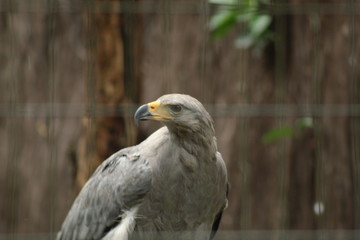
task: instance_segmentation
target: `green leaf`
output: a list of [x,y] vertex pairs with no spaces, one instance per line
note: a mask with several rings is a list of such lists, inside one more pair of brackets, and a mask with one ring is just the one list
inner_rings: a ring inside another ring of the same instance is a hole
[[288,138],[293,136],[295,131],[294,130],[292,127],[280,127],[278,128],[273,128],[263,135],[262,140],[265,143],[269,143],[273,142],[277,140]]
[[250,47],[255,43],[256,39],[250,32],[246,32],[242,34],[235,40],[235,45],[236,47],[241,49],[245,49]]
[[301,118],[297,121],[297,125],[300,129],[307,128],[313,128],[314,124],[313,123],[313,118],[311,117],[303,117],[305,118]]
[[246,49],[255,46],[260,48],[268,42],[271,38],[269,27],[272,21],[272,17],[270,15],[260,14],[259,9],[262,4],[268,4],[269,0],[208,0],[213,4],[217,5],[217,11],[210,20],[209,26],[211,31],[211,35],[213,39],[217,39],[226,35],[236,24],[241,23],[246,29],[235,41],[235,45],[237,48]]
[[237,20],[237,13],[233,12],[219,12],[219,13],[213,16],[210,20],[210,28],[213,39],[217,39],[227,34],[233,27],[236,24]]
[[210,3],[215,4],[224,5],[222,4],[228,5],[232,5],[237,3],[239,1],[235,0],[209,0]]
[[271,23],[272,19],[269,15],[258,15],[260,16],[256,16],[250,23],[250,30],[253,35],[258,36],[259,36],[265,32],[269,27]]
[[244,32],[236,39],[235,44],[236,47],[242,49],[246,49],[251,47],[255,45],[261,45],[262,41],[262,40],[266,39],[266,34],[265,34],[268,30],[268,28],[271,23],[271,17],[266,15],[263,15],[259,16],[252,16],[251,20],[250,20],[246,31]]

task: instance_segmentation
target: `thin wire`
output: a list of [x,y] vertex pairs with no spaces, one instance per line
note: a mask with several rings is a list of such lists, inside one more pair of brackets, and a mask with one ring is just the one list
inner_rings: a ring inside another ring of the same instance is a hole
[[[359,118],[350,117],[350,139],[351,145],[350,147],[351,151],[352,175],[353,197],[353,227],[356,229],[360,227],[360,194],[359,189],[360,159],[359,150],[360,142],[359,138],[360,128],[359,129],[360,123]],[[357,33],[358,26],[357,22],[358,18],[353,12],[349,12],[349,29],[350,33],[348,58],[349,58],[349,74],[348,78],[350,89],[350,103],[359,103],[359,81],[357,73],[357,64],[356,64],[359,60],[359,52],[358,39],[357,35],[359,31]],[[353,0],[347,0],[349,9],[353,9],[354,2]]]
[[[316,143],[315,158],[315,177],[314,175],[315,183],[315,203],[312,204],[324,204],[325,200],[326,193],[324,175],[324,170],[325,164],[323,156],[323,144],[324,140],[323,138],[322,121],[322,117],[324,117],[324,113],[321,113],[318,117],[314,119],[314,134]],[[314,11],[315,13],[310,16],[310,28],[314,37],[312,41],[313,43],[313,67],[312,71],[313,75],[312,79],[313,87],[312,85],[314,102],[320,105],[322,97],[322,81],[321,60],[323,55],[321,51],[320,44],[320,35],[319,14],[317,14],[317,10],[314,6]],[[316,220],[315,221],[317,229],[324,229],[324,218],[323,214],[321,214],[316,216]],[[325,239],[323,231],[319,230],[318,235],[319,239]]]
[[241,196],[240,209],[240,219],[239,223],[240,223],[239,227],[242,229],[251,229],[251,221],[252,207],[257,207],[252,205],[252,197],[250,193],[251,191],[251,166],[249,156],[249,151],[250,145],[248,140],[249,132],[249,118],[241,118],[239,123],[239,127],[238,134],[240,141],[239,151],[241,154],[239,159],[237,162],[241,174],[240,191]]
[[[166,14],[168,9],[163,7],[164,1],[150,0],[144,1],[122,0],[120,5],[120,1],[105,1],[90,0],[86,1],[60,1],[53,10],[64,13],[84,13],[84,12],[88,5],[94,5],[94,13],[129,13],[133,14],[137,13],[142,14],[146,14],[150,13],[155,14]],[[356,3],[352,4],[352,8],[349,9],[347,3],[323,3],[316,1],[306,3],[280,3],[265,5],[260,9],[251,10],[260,13],[265,13],[273,15],[301,15],[305,14],[338,15],[345,15],[351,13],[358,15],[360,14],[360,4]],[[6,12],[10,11],[15,12],[33,12],[37,13],[42,12],[48,12],[51,6],[42,3],[47,0],[34,0],[30,1],[26,0],[19,0],[15,1],[0,1],[0,12]],[[171,14],[192,14],[197,15],[201,13],[202,1],[167,1],[171,3],[173,10]],[[240,11],[242,13],[247,13],[243,11],[248,8],[245,1],[244,3],[228,4],[221,4],[222,8],[228,7],[228,10]],[[210,7],[219,6],[219,4],[210,4]]]
[[[324,239],[331,240],[358,240],[358,236],[360,235],[360,230],[345,230],[339,229],[337,230],[274,230],[252,230],[230,231],[226,231],[218,230],[215,236],[215,239],[230,240],[272,240],[279,239],[279,235],[284,234],[288,237],[288,240],[316,240],[319,233],[323,234]],[[46,233],[32,233],[28,234],[20,233],[10,234],[17,240],[45,240],[50,238],[50,234]],[[177,239],[179,231],[173,235],[168,232],[165,233],[171,236],[167,239]],[[0,240],[9,240],[9,234],[0,234]],[[158,239],[160,239],[164,236],[163,232],[159,232]],[[137,239],[136,237],[133,239]]]
[[[240,229],[251,229],[252,211],[252,207],[257,207],[252,205],[251,187],[252,171],[252,166],[250,162],[250,158],[249,153],[250,145],[248,139],[250,132],[249,128],[250,124],[250,118],[239,118],[240,124],[239,122],[240,127],[237,133],[239,137],[240,141],[241,157],[238,161],[238,163],[241,174],[240,191],[241,191],[240,214]],[[239,95],[247,101],[245,102],[250,102],[249,85],[250,85],[249,66],[249,51],[243,51],[239,52],[240,58],[238,69],[239,78],[241,89],[240,87]],[[241,0],[238,0],[238,4],[240,4]]]
[[[286,16],[279,15],[275,17],[275,26],[276,32],[278,37],[275,42],[275,98],[277,103],[281,104],[285,102],[285,97],[286,87],[285,76],[287,67],[286,63],[286,56],[287,34],[287,25]],[[279,141],[277,145],[278,168],[279,176],[278,180],[279,188],[279,198],[280,206],[282,207],[280,221],[278,227],[281,229],[286,229],[288,226],[288,202],[289,172],[289,161],[286,157],[286,153],[288,141]],[[279,117],[276,121],[277,126],[281,127],[286,123],[286,119],[283,117]],[[286,239],[286,235],[281,234],[280,239]],[[275,3],[281,3],[284,1],[280,0]]]
[[167,0],[161,0],[162,17],[164,34],[162,39],[163,43],[164,49],[162,56],[162,60],[161,64],[162,70],[162,82],[164,83],[163,88],[163,93],[168,93],[172,91],[173,80],[174,80],[170,70],[171,64],[171,42],[172,20],[172,16],[171,16],[174,10],[173,4],[172,6],[173,1]]
[[[48,76],[49,81],[48,90],[48,98],[50,114],[46,119],[47,133],[47,143],[49,151],[49,177],[48,175],[49,183],[49,204],[50,208],[49,210],[50,214],[49,219],[49,227],[50,233],[54,233],[57,229],[56,228],[56,214],[58,187],[57,177],[58,173],[57,164],[57,145],[55,123],[56,125],[56,119],[54,115],[54,109],[56,89],[55,74],[55,42],[56,20],[55,12],[56,4],[56,0],[47,0],[47,4],[49,5],[49,9],[47,21],[48,47]],[[54,235],[50,237],[53,239]]]
[[[16,52],[16,46],[14,26],[14,12],[10,11],[7,14],[9,34],[9,53],[8,57],[9,61],[9,69],[10,75],[8,79],[8,93],[7,100],[9,107],[9,114],[6,122],[7,136],[8,149],[6,177],[7,195],[7,202],[9,205],[10,215],[7,215],[8,228],[9,232],[13,233],[16,232],[17,224],[19,220],[18,210],[19,200],[19,173],[18,169],[19,163],[19,149],[20,139],[19,135],[20,127],[19,118],[14,114],[19,93],[17,80],[16,61],[15,56],[18,56],[18,52]],[[14,235],[10,235],[10,239],[13,239]]]
[[138,34],[136,18],[139,16],[129,13],[123,13],[122,17],[123,23],[124,21],[123,28],[124,28],[122,37],[124,42],[124,77],[125,93],[127,98],[133,100],[138,99],[138,95],[137,91],[139,88],[138,79],[136,73],[139,55],[138,50],[138,46],[137,41],[141,40],[135,39],[137,34]]
[[[242,117],[246,118],[259,117],[360,117],[360,104],[205,104],[206,108],[213,117]],[[18,117],[40,117],[77,118],[81,118],[85,116],[90,117],[117,117],[124,116],[131,117],[134,113],[139,105],[135,104],[124,104],[114,105],[100,104],[94,103],[95,99],[91,100],[94,96],[90,94],[94,85],[87,85],[87,88],[91,104],[66,104],[56,103],[52,104],[17,103],[13,103],[10,108],[10,104],[0,104],[0,116],[5,118],[12,114]],[[93,83],[92,79],[89,83]]]
[[[96,14],[95,11],[96,7],[93,3],[87,5],[86,12],[86,26],[87,34],[86,39],[88,40],[86,43],[86,47],[87,57],[86,55],[87,74],[85,84],[86,94],[85,99],[86,103],[86,114],[83,115],[83,127],[85,130],[84,134],[85,136],[85,149],[86,153],[82,154],[85,156],[78,156],[78,158],[85,157],[89,156],[88,152],[95,151],[96,147],[96,117],[99,116],[96,111],[96,102],[97,94],[96,90],[97,84],[96,74],[94,72],[96,68],[95,58],[96,54],[96,44],[95,40],[96,32],[93,30],[95,29],[94,18]],[[80,162],[80,164],[86,164],[87,173],[93,169],[93,164],[90,158],[86,163]],[[78,186],[83,183],[78,180],[85,180],[83,179],[77,179]],[[79,159],[79,161],[83,161],[85,159]],[[81,166],[77,168],[78,170]]]
[[210,81],[213,78],[209,78],[209,55],[210,57],[209,50],[210,39],[209,36],[210,36],[208,27],[209,17],[209,7],[208,0],[201,0],[201,7],[202,11],[200,14],[200,20],[201,24],[200,25],[202,28],[202,34],[200,65],[200,73],[199,77],[200,83],[200,88],[201,96],[204,102],[209,102],[211,96],[210,90],[214,88],[213,87],[214,83]]

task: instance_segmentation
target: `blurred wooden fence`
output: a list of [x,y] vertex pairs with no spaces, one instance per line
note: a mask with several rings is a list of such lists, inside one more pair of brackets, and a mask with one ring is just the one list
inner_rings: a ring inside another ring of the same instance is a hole
[[[253,49],[239,50],[233,44],[244,25],[237,25],[223,38],[212,41],[208,25],[216,6],[206,1],[112,1],[14,0],[0,1],[0,239],[13,233],[20,234],[54,233],[58,230],[79,189],[97,165],[114,151],[142,140],[160,125],[143,123],[138,131],[132,123],[132,114],[137,105],[153,100],[166,93],[175,92],[190,94],[204,103],[214,117],[219,146],[228,167],[231,186],[229,206],[223,218],[221,229],[226,230],[273,230],[280,229],[303,230],[354,230],[360,228],[360,142],[359,25],[360,1],[334,2],[328,1],[318,2],[290,0],[286,3],[275,1],[260,10],[273,16],[271,27],[274,41],[258,52]],[[301,239],[331,239],[315,231]],[[356,239],[357,231],[334,236],[338,239]],[[273,239],[294,239],[280,233]]]

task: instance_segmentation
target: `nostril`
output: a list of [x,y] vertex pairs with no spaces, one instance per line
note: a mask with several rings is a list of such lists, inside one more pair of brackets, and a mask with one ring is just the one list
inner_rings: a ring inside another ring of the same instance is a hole
[[155,101],[156,102],[152,102],[148,104],[148,109],[152,111],[155,111],[159,105],[159,103]]

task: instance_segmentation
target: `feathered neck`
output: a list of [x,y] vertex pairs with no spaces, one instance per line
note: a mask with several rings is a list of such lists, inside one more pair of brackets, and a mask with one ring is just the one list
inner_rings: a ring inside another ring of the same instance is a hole
[[194,129],[177,127],[172,128],[168,128],[172,139],[176,143],[190,154],[198,158],[204,158],[206,159],[210,157],[209,155],[213,156],[217,150],[216,140],[213,126],[211,125],[194,131]]

